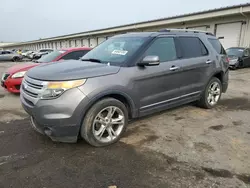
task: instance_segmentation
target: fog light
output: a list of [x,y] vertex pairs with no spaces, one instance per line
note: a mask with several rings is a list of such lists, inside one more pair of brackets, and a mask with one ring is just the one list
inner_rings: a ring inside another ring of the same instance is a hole
[[44,132],[47,136],[51,136],[52,134],[52,130],[48,128],[45,128]]

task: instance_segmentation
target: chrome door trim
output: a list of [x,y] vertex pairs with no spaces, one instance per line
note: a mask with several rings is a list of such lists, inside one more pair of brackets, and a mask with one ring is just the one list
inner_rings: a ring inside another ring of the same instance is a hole
[[161,104],[169,102],[175,100],[179,99],[193,95],[200,93],[201,93],[201,91],[198,91],[194,92],[187,94],[177,97],[166,100],[159,102],[144,106],[139,109],[145,109],[146,108],[155,106]]

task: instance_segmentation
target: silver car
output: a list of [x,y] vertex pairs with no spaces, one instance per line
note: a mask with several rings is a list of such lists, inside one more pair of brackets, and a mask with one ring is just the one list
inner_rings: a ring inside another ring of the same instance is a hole
[[15,61],[13,62],[20,61],[22,59],[22,55],[20,55],[17,53],[12,51],[2,50],[4,51],[0,51],[0,61]]
[[24,77],[21,89],[21,101],[24,108],[31,117],[32,126],[38,131],[55,141],[68,142],[76,142],[79,136],[83,138],[90,144],[94,146],[106,146],[119,140],[127,125],[129,120],[195,101],[200,106],[206,108],[212,108],[216,106],[220,99],[222,93],[226,92],[228,85],[228,73],[229,63],[224,49],[217,38],[211,33],[178,31],[166,30],[166,31],[147,33],[135,33],[120,35],[110,38],[82,57],[82,61],[76,60],[68,60],[58,63],[48,63],[30,69]]

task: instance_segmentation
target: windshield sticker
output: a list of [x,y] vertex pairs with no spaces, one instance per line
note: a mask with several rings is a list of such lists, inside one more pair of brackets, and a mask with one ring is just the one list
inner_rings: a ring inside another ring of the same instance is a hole
[[243,52],[245,50],[240,49],[237,51]]
[[128,51],[120,50],[113,50],[112,54],[121,55],[126,55]]

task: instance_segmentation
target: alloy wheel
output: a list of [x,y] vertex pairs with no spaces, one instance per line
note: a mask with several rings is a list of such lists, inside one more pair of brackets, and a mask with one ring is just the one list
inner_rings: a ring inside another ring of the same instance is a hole
[[99,142],[103,143],[107,143],[111,142],[117,138],[122,132],[123,128],[125,124],[125,117],[123,111],[119,108],[115,106],[108,106],[100,111],[96,116],[94,119],[92,127],[92,129],[94,136]]
[[220,85],[218,82],[212,82],[209,87],[208,91],[208,95],[207,99],[208,103],[212,106],[216,105],[219,100],[221,94],[221,90]]

